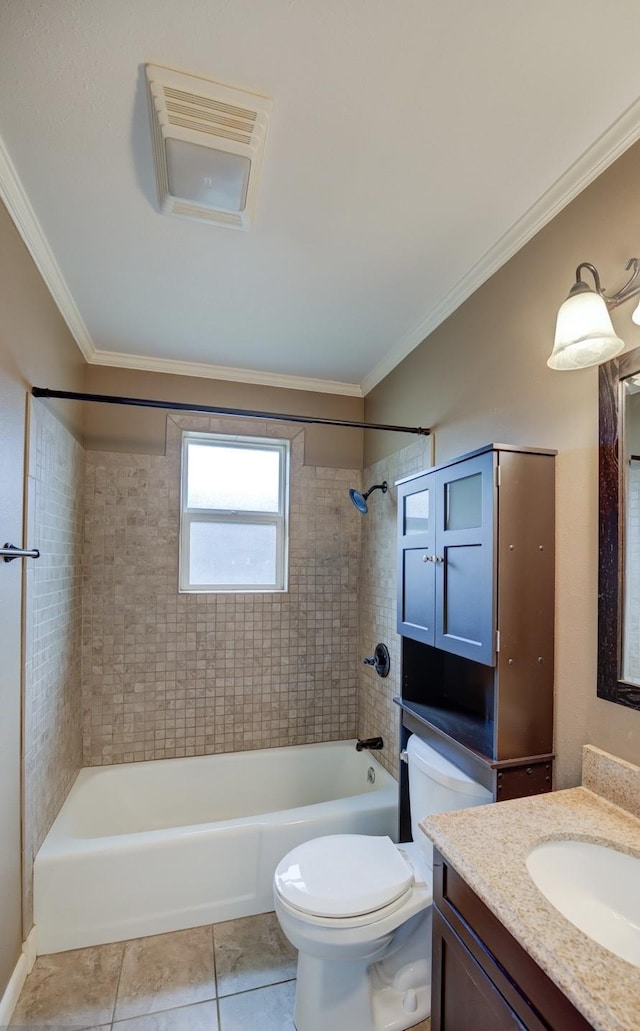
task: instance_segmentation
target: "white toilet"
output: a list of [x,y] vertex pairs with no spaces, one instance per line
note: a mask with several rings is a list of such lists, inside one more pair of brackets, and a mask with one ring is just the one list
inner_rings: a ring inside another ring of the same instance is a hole
[[299,951],[294,1019],[297,1031],[403,1031],[430,1015],[431,962],[432,845],[417,825],[425,815],[489,803],[492,795],[414,734],[407,746],[413,843],[395,845],[389,838],[360,835],[338,835],[315,838],[293,849],[278,865],[274,878],[275,911],[285,935]]

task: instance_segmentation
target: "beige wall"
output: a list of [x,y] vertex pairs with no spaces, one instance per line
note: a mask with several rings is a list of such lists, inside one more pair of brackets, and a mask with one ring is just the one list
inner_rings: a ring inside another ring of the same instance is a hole
[[[93,393],[135,397],[258,411],[359,421],[363,418],[364,400],[359,398],[179,376],[104,367],[87,366],[86,391]],[[166,411],[94,403],[86,406],[86,445],[89,449],[133,453],[165,454]],[[305,461],[310,465],[349,469],[362,467],[363,434],[361,430],[310,425],[305,428]]]
[[[0,205],[0,540],[20,544],[23,540],[23,511],[26,396],[31,384],[43,379],[63,389],[82,390],[84,362],[4,208]],[[21,641],[22,560],[0,565],[0,624],[2,628],[2,659],[0,669],[0,996],[4,990],[19,956],[22,941],[20,859]],[[81,410],[66,414],[78,433]]]
[[[612,166],[498,272],[370,393],[364,409],[368,420],[419,424],[434,427],[436,464],[489,442],[509,442],[557,448],[556,700],[555,712],[556,784],[562,788],[579,780],[581,746],[587,741],[637,763],[640,759],[640,713],[596,698],[598,487],[598,375],[596,369],[558,373],[545,366],[553,341],[555,315],[572,282],[576,265],[589,260],[599,268],[604,285],[614,290],[624,281],[626,260],[637,252],[640,217],[640,145],[636,145]],[[640,329],[631,323],[632,303],[613,312],[614,324],[629,348],[640,345]],[[370,435],[366,443],[366,465],[392,449],[394,439]]]

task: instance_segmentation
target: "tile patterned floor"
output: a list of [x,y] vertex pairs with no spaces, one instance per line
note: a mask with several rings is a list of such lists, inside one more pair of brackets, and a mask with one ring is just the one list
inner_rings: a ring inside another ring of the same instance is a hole
[[[33,1031],[110,1031],[295,1031],[293,1020],[296,966],[296,954],[280,930],[274,913],[156,936],[39,957],[25,984],[9,1028]],[[414,1031],[429,1031],[429,1020],[417,1025]],[[331,1031],[349,1031],[332,1027]]]

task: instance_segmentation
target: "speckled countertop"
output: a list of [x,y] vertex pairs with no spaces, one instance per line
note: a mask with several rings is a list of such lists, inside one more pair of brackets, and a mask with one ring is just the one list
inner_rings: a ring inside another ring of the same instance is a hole
[[420,826],[453,867],[597,1031],[638,1031],[640,1027],[640,968],[623,961],[577,929],[550,904],[534,884],[526,868],[526,856],[533,846],[548,840],[573,839],[605,844],[640,858],[640,768],[590,746],[584,746],[582,787],[428,817]]

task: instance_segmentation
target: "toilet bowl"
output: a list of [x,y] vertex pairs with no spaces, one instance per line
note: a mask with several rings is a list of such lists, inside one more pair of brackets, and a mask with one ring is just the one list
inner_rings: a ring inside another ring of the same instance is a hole
[[313,839],[292,850],[277,866],[274,878],[274,905],[282,930],[299,953],[294,1020],[297,1031],[404,1031],[430,1015],[432,866],[432,847],[416,824],[425,814],[491,802],[491,794],[414,735],[407,747],[414,842],[396,845],[387,836],[337,835]]

